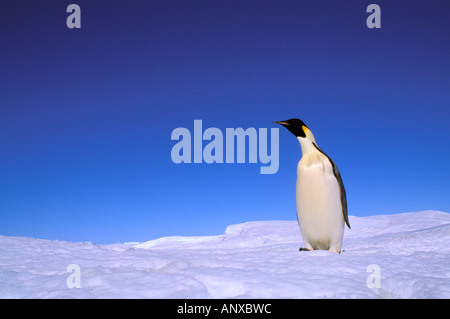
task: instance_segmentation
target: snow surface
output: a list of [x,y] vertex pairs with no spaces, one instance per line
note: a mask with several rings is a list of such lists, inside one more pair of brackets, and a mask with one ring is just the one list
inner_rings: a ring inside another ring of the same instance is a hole
[[[450,298],[450,214],[436,211],[365,217],[350,217],[351,230],[346,229],[342,255],[325,251],[298,252],[302,242],[296,221],[272,221],[250,222],[227,227],[225,234],[216,236],[188,237],[166,237],[142,243],[131,243],[108,245],[97,245],[90,243],[76,243],[17,237],[0,236],[0,298]],[[66,269],[71,263],[80,266],[81,288],[68,288],[66,281],[73,274]],[[380,275],[379,288],[370,288],[368,284],[376,274]]]

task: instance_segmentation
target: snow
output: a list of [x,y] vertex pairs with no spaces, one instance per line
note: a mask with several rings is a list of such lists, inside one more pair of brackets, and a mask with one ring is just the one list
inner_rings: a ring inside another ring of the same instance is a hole
[[[214,236],[179,237],[166,237],[141,243],[130,243],[107,245],[97,245],[90,243],[76,243],[19,237],[0,236],[0,298],[450,298],[450,214],[437,211],[420,212],[363,217],[350,216],[351,230],[346,229],[342,255],[325,251],[298,252],[302,242],[296,221],[271,221],[249,222],[227,227],[225,234]],[[67,282],[77,275],[69,265],[79,266],[80,288],[70,288]]]

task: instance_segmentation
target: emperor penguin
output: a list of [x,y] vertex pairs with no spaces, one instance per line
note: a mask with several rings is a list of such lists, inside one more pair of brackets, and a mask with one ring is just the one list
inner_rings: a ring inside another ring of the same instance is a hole
[[328,250],[332,252],[340,253],[343,239],[345,222],[350,229],[350,224],[348,218],[346,193],[339,170],[333,160],[318,146],[313,134],[303,121],[295,118],[284,121],[278,121],[274,122],[287,128],[299,141],[303,153],[297,167],[296,197],[297,217],[298,222],[305,247],[300,248],[299,251],[322,250]]

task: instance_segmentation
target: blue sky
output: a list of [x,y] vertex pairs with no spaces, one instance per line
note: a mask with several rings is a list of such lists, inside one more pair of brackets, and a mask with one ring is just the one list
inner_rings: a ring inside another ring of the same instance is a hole
[[[271,128],[273,121],[296,117],[302,119],[312,130],[319,145],[338,165],[346,188],[350,215],[362,216],[432,209],[450,212],[450,125],[450,26],[448,1],[264,1],[203,1],[59,1],[53,0],[31,1],[3,0],[0,5],[0,234],[5,235],[103,243],[142,241],[168,235],[209,235],[222,233],[227,225],[253,220],[295,220],[295,193],[296,165],[301,155],[300,145],[289,132],[280,127],[280,167],[275,175],[259,175],[260,164],[174,164],[171,159],[171,132],[179,126],[193,130],[194,119],[202,119],[204,128]],[[368,29],[366,7],[374,2],[381,6],[381,29]],[[66,8],[71,2],[81,6],[81,29],[68,29]]]

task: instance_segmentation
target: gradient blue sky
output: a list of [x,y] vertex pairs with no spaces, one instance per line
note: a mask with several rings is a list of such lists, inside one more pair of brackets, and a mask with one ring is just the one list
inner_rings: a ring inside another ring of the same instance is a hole
[[[259,175],[260,164],[173,164],[170,155],[172,146],[171,131],[178,127],[193,129],[193,119],[203,119],[203,128],[274,127],[273,121],[299,117],[312,129],[319,145],[338,165],[347,191],[349,215],[361,216],[433,209],[450,212],[450,18],[450,2],[445,0],[395,1],[328,0],[324,1],[244,0],[107,1],[1,0],[0,9],[0,234],[4,235],[102,243],[142,241],[168,235],[210,235],[222,233],[227,225],[254,220],[295,220],[295,193],[296,165],[301,155],[300,145],[288,131],[280,127],[280,168],[276,175]],[[366,7],[371,3],[379,3],[382,13],[382,29],[368,29]],[[71,2],[81,6],[81,29],[68,29],[66,8]]]

